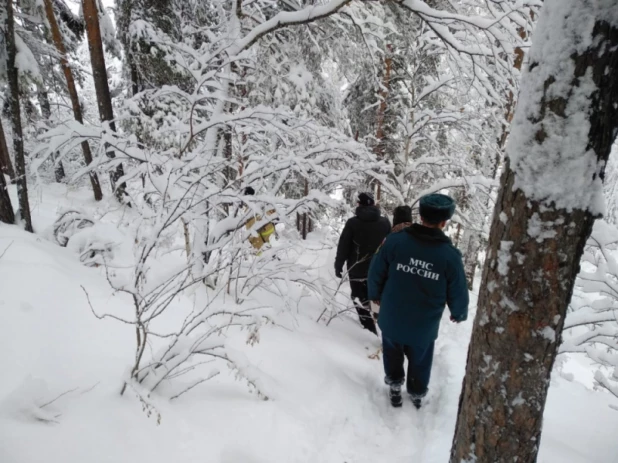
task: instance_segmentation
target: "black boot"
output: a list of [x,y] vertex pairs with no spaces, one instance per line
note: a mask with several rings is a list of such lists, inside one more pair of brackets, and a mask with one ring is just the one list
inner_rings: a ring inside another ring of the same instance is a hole
[[422,404],[422,396],[417,395],[413,394],[410,394],[411,399],[416,409],[420,409]]
[[403,403],[403,401],[401,393],[401,385],[390,385],[389,396],[391,404],[394,407],[401,407]]

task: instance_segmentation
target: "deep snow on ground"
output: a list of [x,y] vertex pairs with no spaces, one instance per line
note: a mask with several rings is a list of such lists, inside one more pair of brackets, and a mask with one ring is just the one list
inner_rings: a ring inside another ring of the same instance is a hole
[[[0,463],[78,463],[121,462],[280,463],[296,462],[353,463],[372,462],[441,463],[448,460],[472,320],[456,326],[445,315],[436,349],[431,389],[424,407],[418,412],[407,401],[402,409],[392,409],[388,402],[380,361],[368,357],[379,345],[377,338],[362,330],[354,317],[345,314],[328,325],[315,322],[323,307],[310,301],[296,309],[282,310],[276,315],[275,324],[261,328],[261,340],[256,346],[246,346],[244,334],[231,335],[227,344],[245,354],[267,383],[269,400],[262,400],[231,372],[223,368],[222,374],[172,402],[161,397],[153,399],[161,420],[146,414],[132,393],[119,397],[121,382],[133,356],[134,333],[131,327],[111,320],[96,320],[87,304],[81,285],[88,291],[94,307],[107,311],[131,311],[126,298],[113,292],[102,269],[83,266],[74,252],[58,247],[43,236],[61,208],[74,205],[96,212],[82,191],[69,192],[56,185],[34,199],[33,211],[37,235],[28,234],[13,226],[0,226],[0,273]],[[564,368],[575,376],[573,382],[554,374],[546,414],[539,462],[610,463],[618,459],[618,412],[608,406],[618,402],[605,393],[592,391],[582,383],[589,382],[587,369],[573,359]],[[302,257],[317,264],[320,272],[332,272],[332,255],[324,250]],[[40,408],[65,392],[57,401]]]

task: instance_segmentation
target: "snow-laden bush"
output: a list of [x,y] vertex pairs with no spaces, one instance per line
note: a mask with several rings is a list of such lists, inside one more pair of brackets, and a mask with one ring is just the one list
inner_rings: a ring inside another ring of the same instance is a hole
[[[129,386],[145,404],[153,392],[175,397],[216,375],[218,368],[196,370],[196,366],[223,360],[266,398],[269,393],[262,391],[254,369],[238,363],[238,356],[230,357],[222,333],[246,329],[248,343],[257,340],[259,327],[270,319],[269,312],[273,306],[260,300],[259,292],[281,293],[282,309],[297,306],[303,293],[309,291],[334,313],[340,313],[329,276],[311,275],[312,265],[298,262],[304,244],[285,235],[272,246],[264,246],[258,253],[247,239],[269,221],[276,221],[292,230],[297,214],[338,205],[328,192],[339,184],[353,188],[369,175],[379,177],[384,166],[366,148],[338,132],[295,117],[283,109],[253,108],[228,123],[245,134],[248,150],[242,161],[242,172],[236,159],[209,155],[209,124],[204,120],[203,136],[192,136],[177,154],[152,151],[130,139],[123,140],[123,150],[131,152],[134,160],[141,159],[127,175],[143,177],[142,188],[130,188],[136,233],[131,263],[122,271],[131,275],[123,281],[109,278],[116,289],[130,297],[134,310],[130,316],[107,315],[92,307],[99,318],[111,318],[134,326],[136,331],[136,352],[123,391]],[[283,187],[297,178],[311,174],[313,188],[302,197],[290,198],[282,194]],[[174,312],[185,309],[183,322],[157,326],[170,308]],[[94,231],[74,238],[86,250],[85,243],[106,245]],[[243,185],[253,185],[258,192],[253,196],[243,196]],[[166,254],[175,257],[174,263],[163,270],[161,262]],[[187,293],[194,294],[194,303],[186,309]],[[108,268],[107,249],[103,249],[104,262]],[[99,135],[113,143],[108,134],[103,131]],[[185,375],[190,379],[186,384],[178,380]],[[183,259],[176,258],[184,251]]]
[[78,254],[81,262],[86,266],[95,267],[106,265],[111,266],[115,266],[115,262],[122,253],[120,250],[123,246],[125,239],[116,227],[110,224],[95,222],[93,226],[79,230],[70,237],[66,247]]
[[[95,314],[135,326],[136,349],[126,383],[143,399],[204,362],[197,359],[224,360],[254,382],[255,374],[230,355],[220,337],[230,329],[248,329],[250,341],[257,339],[257,329],[268,316],[268,304],[260,302],[259,292],[279,293],[287,307],[297,303],[306,292],[314,293],[332,315],[345,310],[328,275],[312,276],[310,263],[298,262],[302,243],[286,238],[257,254],[246,239],[267,222],[275,219],[293,229],[297,215],[313,217],[340,204],[330,194],[338,188],[349,191],[377,185],[392,202],[400,204],[413,193],[403,191],[410,175],[427,173],[433,185],[435,171],[449,170],[459,181],[435,184],[435,189],[476,185],[486,190],[491,186],[477,169],[462,165],[457,155],[440,160],[411,151],[419,143],[415,135],[437,117],[434,111],[421,113],[422,100],[432,91],[447,87],[448,81],[425,82],[416,96],[418,124],[405,120],[407,146],[404,166],[356,141],[336,104],[314,112],[311,92],[305,92],[311,80],[319,89],[321,79],[310,79],[307,65],[288,61],[294,56],[305,56],[301,48],[281,60],[261,50],[271,63],[283,61],[294,98],[266,99],[254,91],[264,83],[255,70],[261,68],[273,76],[272,66],[260,67],[255,44],[287,26],[311,23],[345,9],[346,16],[329,25],[339,33],[361,28],[361,50],[390,27],[358,2],[329,2],[316,8],[310,4],[298,11],[273,11],[271,3],[197,2],[182,27],[191,32],[181,43],[170,43],[170,36],[142,21],[125,30],[127,44],[141,39],[156,44],[166,63],[177,63],[182,83],[170,79],[166,85],[140,87],[124,99],[115,112],[118,131],[109,122],[95,127],[68,120],[44,133],[32,167],[34,171],[53,156],[63,159],[86,142],[97,147],[93,163],[79,172],[114,172],[122,164],[137,228],[127,282],[110,277],[108,260],[114,252],[95,230],[75,237],[75,247],[89,262],[105,262],[110,282],[133,301],[131,314]],[[495,63],[494,39],[487,40],[488,48],[462,42],[465,35],[454,37],[449,31],[444,46],[475,52],[448,55],[471,58],[472,67],[458,65],[464,75],[472,69],[473,81],[500,97],[513,85],[501,72],[512,67],[506,57],[488,80],[480,65],[485,58]],[[455,21],[468,31],[479,29],[507,44],[509,35],[519,43],[516,27],[502,18],[505,11],[492,7],[491,21]],[[156,328],[158,323],[172,307],[176,313],[190,291],[197,296],[182,321]],[[424,22],[434,21],[430,10],[402,4]],[[160,271],[164,253],[178,257],[179,250],[185,250],[184,259]],[[460,103],[439,119],[442,125],[457,123]],[[211,376],[209,372],[194,378],[183,390],[188,390]],[[521,5],[508,1],[508,12],[518,16]],[[241,195],[246,186],[253,186],[258,194],[250,197]],[[315,76],[325,75],[321,63],[313,71]],[[208,18],[207,24],[193,24],[196,17]],[[257,219],[252,227],[245,226],[251,218]],[[263,93],[277,95],[268,86]],[[155,339],[158,348],[147,349]],[[320,99],[327,104],[326,92]]]
[[66,247],[70,239],[73,235],[86,228],[94,226],[94,220],[86,214],[80,211],[74,210],[68,210],[61,213],[54,223],[52,229],[53,236],[56,242],[62,247]]
[[599,386],[618,396],[618,228],[602,220],[597,220],[582,259],[582,268],[578,276],[570,307],[570,311],[565,322],[564,340],[559,352],[584,353],[600,367],[594,376]]
[[56,243],[76,253],[83,264],[87,266],[96,267],[106,265],[112,267],[123,266],[120,261],[124,261],[127,255],[132,253],[129,245],[127,249],[127,239],[114,225],[100,222],[83,212],[76,210],[67,210],[60,213],[52,227],[51,232]]

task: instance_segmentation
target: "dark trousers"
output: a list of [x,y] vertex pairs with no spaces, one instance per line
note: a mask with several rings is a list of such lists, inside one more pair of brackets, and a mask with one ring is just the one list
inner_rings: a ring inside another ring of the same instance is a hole
[[[383,358],[385,373],[385,382],[389,385],[403,385],[405,380],[407,392],[412,395],[419,398],[426,395],[431,372],[433,358],[434,342],[424,348],[414,347],[396,343],[383,336]],[[407,378],[404,372],[404,359],[406,356],[408,361]]]
[[375,322],[369,306],[367,280],[350,280],[351,294],[358,315],[362,326],[376,335],[377,333]]

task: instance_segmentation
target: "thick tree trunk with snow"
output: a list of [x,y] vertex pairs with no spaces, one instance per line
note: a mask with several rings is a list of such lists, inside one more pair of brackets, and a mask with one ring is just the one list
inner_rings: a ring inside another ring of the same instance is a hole
[[12,0],[6,0],[6,17],[5,34],[7,53],[6,65],[7,69],[7,77],[9,85],[9,91],[7,95],[11,112],[11,119],[13,135],[13,142],[15,161],[15,169],[19,208],[20,219],[23,220],[25,231],[33,232],[28,196],[24,150],[19,93],[18,69],[15,66],[16,52],[17,54],[14,30],[14,20]]
[[[114,114],[107,76],[104,53],[101,36],[97,4],[96,0],[82,0],[83,15],[85,20],[94,82],[99,112],[101,121],[108,122],[111,130],[115,131]],[[115,190],[116,197],[121,202],[125,202],[126,188],[126,183],[118,184],[119,179],[124,176],[123,164],[118,164],[111,175],[112,186]],[[114,151],[106,150],[107,156],[111,158],[115,157]]]
[[5,135],[3,125],[0,119],[0,170],[4,175],[8,175],[13,181],[15,178],[15,172],[11,160]]
[[543,414],[549,382],[583,249],[592,228],[600,195],[604,168],[618,129],[618,27],[615,2],[602,1],[592,5],[583,0],[547,0],[532,43],[530,71],[526,74],[507,152],[509,157],[495,211],[464,382],[450,463],[469,461],[535,463],[539,449]]
[[[81,107],[72,71],[69,65],[66,55],[66,50],[60,29],[57,22],[53,7],[52,0],[44,0],[45,10],[54,44],[61,57],[60,62],[66,81],[75,120],[83,125],[83,119]],[[89,176],[92,187],[95,200],[99,201],[103,197],[98,175],[94,172],[90,172]],[[92,156],[89,143],[85,141],[81,143],[84,160],[87,166],[92,163]]]
[[[541,212],[542,204],[537,201],[530,201],[520,189],[513,190],[516,175],[510,169],[505,173],[492,228],[489,252],[479,296],[478,311],[469,352],[451,462],[467,461],[474,455],[479,461],[504,462],[510,461],[536,462],[546,395],[560,333],[579,266],[579,260],[593,223],[592,214],[579,210],[572,213],[554,209]],[[545,223],[563,223],[552,228],[555,238],[538,241],[528,235],[532,215]],[[509,212],[506,226],[500,221],[499,214]]]

